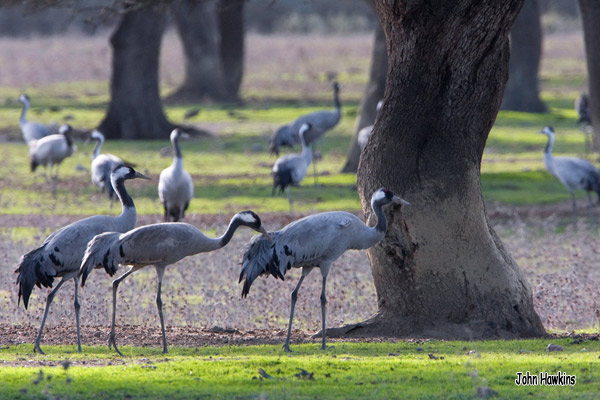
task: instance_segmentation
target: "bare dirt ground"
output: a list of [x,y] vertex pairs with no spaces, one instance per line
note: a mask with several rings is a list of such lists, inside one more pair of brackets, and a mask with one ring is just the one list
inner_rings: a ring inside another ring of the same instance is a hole
[[[187,258],[168,268],[163,285],[163,298],[169,345],[196,346],[209,345],[280,343],[284,341],[289,309],[289,296],[299,276],[299,271],[291,271],[284,282],[270,278],[260,278],[255,282],[247,299],[240,298],[241,287],[237,282],[242,250],[253,233],[241,229],[226,249]],[[598,325],[600,271],[597,267],[600,261],[600,239],[598,235],[600,208],[582,209],[576,230],[572,222],[569,203],[552,206],[520,207],[488,206],[488,213],[496,230],[519,265],[524,271],[532,287],[535,306],[546,328],[567,332]],[[14,270],[21,255],[40,243],[47,233],[78,218],[69,216],[1,216],[0,256],[4,266],[0,275],[0,345],[34,342],[49,289],[40,290],[34,287],[28,311],[18,304]],[[366,252],[348,251],[334,265],[328,284],[328,326],[333,327],[365,320],[376,312],[376,296]],[[155,302],[156,273],[149,268],[132,275],[119,286],[117,317],[118,343],[146,346],[161,346],[160,331]],[[102,345],[106,343],[110,321],[111,279],[102,269],[91,274],[87,284],[80,292],[82,331],[82,343]],[[73,306],[73,283],[69,282],[59,291],[51,308],[42,344],[75,344],[75,329]],[[319,281],[317,272],[308,277],[300,292],[294,324],[294,342],[310,342],[320,326]],[[201,229],[222,232],[228,223],[222,216],[192,215],[187,220]],[[274,229],[287,224],[292,218],[284,214],[272,214],[262,217]],[[24,239],[10,227],[24,227],[43,232]],[[141,216],[139,224],[154,222],[155,216]]]

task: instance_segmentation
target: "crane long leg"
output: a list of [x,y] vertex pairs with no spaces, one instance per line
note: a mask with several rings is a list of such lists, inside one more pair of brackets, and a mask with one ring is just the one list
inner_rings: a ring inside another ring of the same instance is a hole
[[293,207],[293,198],[292,198],[289,186],[285,188],[285,190],[288,200],[290,208],[290,215],[292,215],[294,214]]
[[577,218],[576,201],[575,195],[574,192],[571,192],[572,204],[573,212],[575,223],[576,223]]
[[586,191],[589,203],[589,207],[592,208],[594,207],[594,205],[590,191]]
[[304,267],[302,270],[302,274],[294,290],[291,295],[291,305],[289,321],[287,334],[286,341],[283,347],[286,352],[291,352],[289,346],[291,334],[292,324],[295,306],[296,301],[298,292],[305,277],[309,274],[313,267]]
[[317,160],[315,156],[315,147],[313,143],[313,150],[312,148],[313,154],[312,160],[313,167],[314,185],[315,187],[318,186],[318,179],[317,175],[316,166]]
[[76,277],[74,279],[75,283],[74,304],[75,313],[76,319],[77,334],[77,338],[78,352],[82,353],[81,352],[80,327],[80,304],[78,301],[78,293],[79,279],[80,278]]
[[40,344],[42,336],[43,328],[45,324],[49,309],[50,305],[52,302],[55,294],[64,283],[65,279],[63,278],[57,285],[49,294],[47,298],[44,314],[34,346],[34,352],[37,352],[41,354],[46,354],[40,349]]
[[166,337],[164,320],[162,307],[163,305],[161,297],[162,280],[165,272],[165,267],[156,267],[158,282],[156,302],[159,316],[161,325],[161,329],[163,342],[163,354],[169,353],[168,352]]
[[121,276],[113,281],[113,308],[111,330],[109,335],[108,344],[110,349],[112,345],[119,355],[123,356],[123,355],[118,348],[116,344],[115,330],[116,310],[116,301],[117,289],[121,281],[131,274],[133,272],[139,268],[132,267]]
[[326,348],[326,306],[327,302],[326,295],[325,295],[327,275],[324,275],[322,279],[322,288],[320,298],[321,303],[322,321],[322,349],[325,350]]

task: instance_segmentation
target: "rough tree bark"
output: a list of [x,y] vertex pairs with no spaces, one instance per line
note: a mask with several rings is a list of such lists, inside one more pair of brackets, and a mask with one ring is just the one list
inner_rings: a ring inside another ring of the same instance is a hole
[[409,201],[412,205],[388,210],[389,229],[383,241],[368,250],[378,299],[378,313],[370,320],[355,326],[332,330],[332,334],[414,336],[469,339],[499,337],[526,337],[543,335],[545,331],[533,306],[531,289],[522,272],[506,250],[487,219],[480,184],[480,166],[485,143],[498,111],[508,74],[508,33],[524,0],[458,0],[441,2],[429,0],[395,1],[377,0],[377,9],[387,37],[390,67],[388,73],[384,107],[378,116],[373,137],[361,157],[358,173],[358,189],[365,214],[370,221],[373,217],[369,202],[371,194],[379,187],[387,187]]
[[242,81],[244,69],[244,44],[245,34],[243,13],[245,0],[220,0],[217,10],[220,36],[220,57],[224,79],[225,88],[228,98],[235,99],[239,99],[239,92]]
[[596,152],[600,152],[600,49],[600,19],[600,1],[596,0],[579,0],[579,3],[582,17],[588,76],[590,107],[590,115],[593,127],[593,141],[592,146]]
[[169,122],[164,114],[159,93],[159,57],[161,41],[166,21],[164,12],[159,6],[150,6],[127,12],[122,16],[119,24],[109,40],[113,49],[112,71],[110,87],[111,99],[107,113],[99,128],[108,139],[166,139],[174,126]]
[[539,113],[548,111],[546,107],[539,97],[538,75],[542,49],[542,32],[538,0],[525,0],[522,8],[514,23],[510,35],[510,51],[509,76],[501,109]]
[[375,33],[371,62],[369,80],[360,104],[360,113],[355,123],[351,146],[344,166],[341,172],[356,173],[358,166],[361,152],[358,143],[358,132],[364,127],[373,124],[377,115],[376,108],[377,103],[383,99],[386,81],[388,65],[388,59],[385,34],[380,24],[378,24]]
[[169,95],[169,100],[186,101],[200,101],[208,99],[216,101],[227,101],[231,99],[226,90],[225,81],[220,55],[218,26],[217,26],[215,1],[203,1],[179,0],[171,4],[171,10],[182,42],[185,58],[185,76],[184,81],[181,85],[173,94]]

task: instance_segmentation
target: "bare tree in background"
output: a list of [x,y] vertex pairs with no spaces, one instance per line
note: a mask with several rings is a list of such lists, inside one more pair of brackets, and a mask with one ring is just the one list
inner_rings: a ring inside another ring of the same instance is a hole
[[362,155],[358,171],[358,190],[366,217],[374,218],[368,200],[378,187],[386,187],[411,202],[410,206],[395,207],[388,211],[389,228],[383,241],[368,250],[378,299],[378,313],[370,320],[353,326],[330,330],[332,335],[381,335],[456,338],[526,337],[543,335],[545,331],[533,306],[531,289],[524,275],[505,248],[487,219],[480,185],[480,168],[485,143],[498,111],[508,76],[509,30],[524,0],[456,0],[443,2],[427,0],[397,1],[377,0],[376,5],[387,39],[390,66],[388,72],[384,106],[377,119],[375,131]]
[[243,74],[244,42],[243,7],[245,0],[194,1],[190,0],[177,0],[170,5],[178,31],[183,44],[185,59],[185,80],[173,94],[169,96],[169,100],[200,101],[208,99],[215,101],[237,101]]
[[539,97],[539,71],[542,49],[542,32],[538,0],[526,0],[512,28],[510,35],[510,51],[509,76],[501,108],[507,110],[542,113],[548,110]]
[[596,152],[600,152],[600,126],[597,124],[600,119],[600,22],[600,1],[596,0],[579,0],[580,9],[582,17],[588,76],[590,117],[592,122],[593,132],[592,146]]
[[358,137],[358,132],[364,127],[373,124],[377,115],[376,108],[377,103],[383,99],[386,81],[388,65],[388,58],[385,34],[380,24],[377,24],[374,39],[369,79],[359,107],[360,111],[359,115],[356,120],[350,149],[344,166],[342,172],[356,173],[360,158],[361,151],[357,141]]
[[159,5],[132,9],[124,13],[110,40],[113,51],[112,70],[110,85],[111,99],[107,113],[99,128],[108,139],[166,139],[174,125],[168,121],[164,113],[159,92],[159,60],[161,41],[166,22],[165,10]]

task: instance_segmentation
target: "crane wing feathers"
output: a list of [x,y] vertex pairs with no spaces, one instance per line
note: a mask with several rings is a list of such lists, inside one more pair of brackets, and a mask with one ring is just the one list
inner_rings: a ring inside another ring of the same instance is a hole
[[54,278],[57,274],[56,269],[50,263],[45,262],[44,255],[45,248],[43,246],[31,251],[23,256],[15,272],[18,273],[16,284],[19,285],[18,298],[18,303],[22,297],[26,309],[27,309],[30,296],[34,285],[40,287],[52,287]]
[[82,287],[85,284],[87,277],[92,270],[96,268],[103,267],[110,276],[113,276],[119,268],[119,261],[118,253],[113,251],[114,246],[118,243],[121,233],[115,232],[106,232],[95,236],[88,244],[80,267],[79,275],[82,277]]

